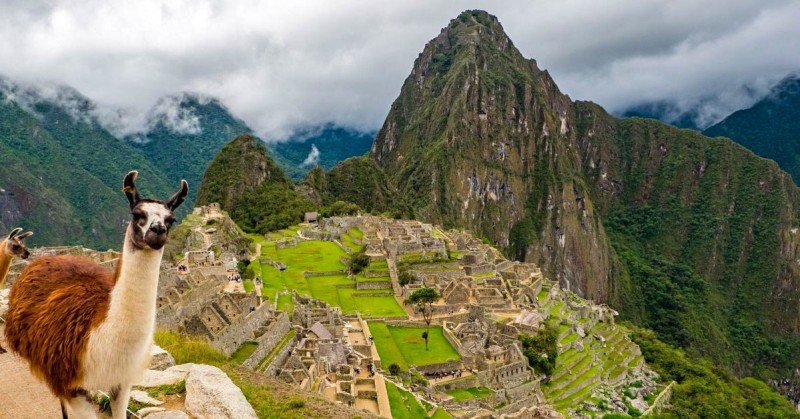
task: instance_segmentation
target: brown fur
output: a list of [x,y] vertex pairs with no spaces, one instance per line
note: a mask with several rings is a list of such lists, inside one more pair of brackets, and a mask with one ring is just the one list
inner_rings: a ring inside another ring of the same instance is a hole
[[71,398],[82,377],[82,362],[87,346],[90,332],[99,326],[107,316],[112,291],[115,281],[115,275],[86,258],[68,255],[64,256],[47,256],[36,259],[23,271],[11,292],[5,327],[5,332],[10,348],[29,361],[32,372],[43,380],[58,398]]

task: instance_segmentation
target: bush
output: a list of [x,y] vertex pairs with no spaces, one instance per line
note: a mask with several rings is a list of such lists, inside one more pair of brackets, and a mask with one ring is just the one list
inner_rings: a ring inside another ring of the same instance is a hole
[[523,346],[523,353],[528,358],[529,364],[536,371],[547,376],[546,381],[549,381],[549,377],[555,369],[558,352],[557,344],[558,336],[558,326],[553,322],[548,322],[535,336],[525,335],[520,335],[519,338]]
[[391,375],[398,375],[400,372],[400,367],[397,363],[393,363],[389,365],[388,370]]
[[409,272],[405,271],[406,272],[401,272],[398,278],[399,283],[402,287],[412,282],[413,278],[413,277]]
[[350,271],[354,274],[358,274],[369,265],[370,260],[368,256],[362,252],[358,252],[351,255],[349,266]]

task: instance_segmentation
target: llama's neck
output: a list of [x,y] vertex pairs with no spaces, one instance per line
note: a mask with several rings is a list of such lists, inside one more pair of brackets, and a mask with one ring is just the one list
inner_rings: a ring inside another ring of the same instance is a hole
[[123,250],[119,263],[117,280],[112,292],[107,321],[108,325],[114,330],[124,331],[126,338],[137,341],[147,336],[152,335],[155,322],[156,302],[159,273],[163,250],[139,249],[134,248],[129,237],[131,233],[130,228],[127,233]]
[[12,256],[7,254],[4,250],[6,246],[5,240],[0,241],[0,288],[2,288],[11,265]]

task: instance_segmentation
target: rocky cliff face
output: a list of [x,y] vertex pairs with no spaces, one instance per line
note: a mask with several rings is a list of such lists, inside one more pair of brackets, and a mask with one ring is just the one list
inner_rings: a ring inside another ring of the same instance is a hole
[[587,298],[612,304],[625,317],[656,330],[661,338],[711,357],[741,373],[763,372],[763,368],[786,368],[796,365],[792,357],[800,352],[798,317],[797,217],[800,197],[789,176],[773,164],[724,139],[709,139],[694,131],[678,129],[652,120],[615,118],[593,103],[574,102],[561,93],[548,73],[520,54],[494,17],[478,10],[463,13],[427,45],[416,61],[371,149],[371,157],[387,174],[417,218],[449,226],[463,226],[498,244],[513,257],[536,262],[565,286]]

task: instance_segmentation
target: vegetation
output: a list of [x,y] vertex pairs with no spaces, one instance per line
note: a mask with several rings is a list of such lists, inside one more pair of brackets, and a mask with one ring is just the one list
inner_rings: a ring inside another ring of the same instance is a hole
[[481,398],[491,396],[495,392],[488,388],[484,387],[471,387],[464,389],[455,389],[446,391],[447,394],[454,397],[456,401],[462,401],[475,398]]
[[428,349],[428,342],[430,325],[433,313],[432,310],[432,305],[440,299],[438,292],[435,289],[426,287],[415,291],[406,299],[407,303],[415,305],[422,314],[428,328],[422,335],[422,336],[425,341],[425,348]]
[[[370,150],[374,133],[364,133],[328,124],[315,130],[295,132],[287,141],[270,145],[270,151],[282,165],[284,169],[293,181],[300,182],[304,179],[309,171],[315,167],[319,167],[326,170],[330,169],[340,162],[348,158],[362,155]],[[316,148],[319,152],[317,161],[306,162],[312,151],[312,147]]]
[[390,381],[386,381],[386,385],[392,416],[395,419],[409,419],[428,418],[427,413],[412,394],[404,390],[399,388]]
[[460,360],[459,354],[444,337],[441,326],[434,326],[429,329],[429,350],[421,336],[425,328],[389,326],[382,322],[369,322],[369,327],[383,364],[397,364],[403,372],[409,371],[409,364],[421,366]]
[[647,363],[659,374],[664,382],[675,381],[671,402],[671,407],[665,417],[773,417],[796,418],[800,416],[789,401],[773,391],[764,382],[751,378],[736,379],[718,367],[714,367],[706,361],[689,356],[683,351],[658,340],[655,333],[647,330],[634,328],[633,339],[640,347]]
[[362,252],[352,254],[350,258],[348,267],[351,273],[356,274],[360,273],[361,271],[369,265],[370,260],[368,256]]
[[558,355],[558,326],[552,322],[548,322],[543,328],[539,329],[537,334],[532,336],[528,335],[520,335],[519,338],[522,344],[524,355],[527,357],[529,365],[540,374],[547,376],[546,381],[549,381],[549,379],[555,369]]
[[302,221],[303,214],[318,209],[314,203],[296,192],[292,183],[268,155],[266,147],[256,138],[250,135],[240,135],[223,147],[206,169],[198,194],[197,205],[204,205],[215,202],[230,213],[232,219],[246,232],[263,234],[272,231],[282,229]]

